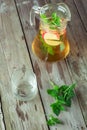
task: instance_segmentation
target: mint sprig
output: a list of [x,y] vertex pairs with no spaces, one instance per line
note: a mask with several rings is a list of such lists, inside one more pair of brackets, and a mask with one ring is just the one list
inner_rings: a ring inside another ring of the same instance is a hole
[[47,14],[40,14],[40,17],[43,22],[50,25],[50,28],[54,29],[54,27],[58,27],[56,26],[60,27],[61,20],[59,16],[58,16],[56,12],[53,12],[50,17],[48,16],[45,15]]
[[47,124],[51,126],[54,125],[59,124],[63,124],[63,122],[60,122],[62,121],[52,115],[51,114],[47,123]]
[[52,13],[51,25],[52,24],[56,26],[60,26],[60,17],[56,15],[58,14],[54,12],[55,13]]
[[[60,86],[55,84],[56,83],[50,82],[52,87],[54,87],[52,89],[48,89],[47,92],[50,96],[54,98],[54,101],[50,106],[53,112],[56,116],[60,116],[58,115],[62,112],[60,111],[65,111],[66,109],[66,107],[70,107],[71,105],[71,101],[74,96],[75,96],[74,89],[76,85],[75,83],[71,85],[64,85]],[[59,123],[63,121],[61,121],[59,119],[53,116],[51,116],[47,122],[48,125],[54,125]],[[58,121],[56,120],[58,119]]]

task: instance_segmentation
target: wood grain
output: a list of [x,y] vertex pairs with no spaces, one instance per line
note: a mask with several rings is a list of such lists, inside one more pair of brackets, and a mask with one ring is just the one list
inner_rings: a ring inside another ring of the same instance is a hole
[[[83,1],[81,5],[81,2],[82,1],[74,1],[76,0],[72,1],[69,0],[65,1],[68,6],[69,6],[72,16],[71,22],[69,23],[68,30],[68,36],[70,43],[71,47],[71,51],[69,56],[66,60],[67,65],[72,79],[75,83],[76,81],[78,85],[76,89],[76,92],[78,99],[83,115],[83,116],[85,120],[86,125],[87,127],[87,103],[86,105],[87,97],[87,93],[86,95],[87,87],[87,50],[86,52],[87,48],[87,35],[85,27],[84,29],[84,24],[87,28],[87,25],[85,24],[87,20],[84,20],[84,16],[86,18],[87,14],[86,16],[86,9],[82,10],[83,6],[84,7],[83,3],[84,3]],[[85,4],[87,4],[87,1],[85,1]],[[52,1],[55,2],[57,1]],[[82,22],[84,21],[85,23]],[[78,7],[78,11],[77,9]],[[84,14],[83,12],[84,10]],[[79,11],[79,15],[78,13]],[[81,18],[80,16],[81,14]],[[81,9],[80,7],[81,6]]]
[[81,19],[87,33],[87,1],[84,2],[84,0],[74,0],[75,4]]
[[3,113],[1,107],[1,98],[0,100],[0,130],[5,130],[5,126],[3,118]]
[[[36,34],[36,30],[30,26],[29,19],[30,15],[29,13],[32,6],[36,2],[41,6],[50,1],[48,0],[43,1],[39,0],[33,0],[35,1],[29,0],[30,1],[24,0],[2,0],[0,3],[0,84],[0,94],[1,98],[0,107],[0,130],[5,130],[3,129],[10,130],[49,130],[86,130],[87,128],[87,96],[86,91],[87,93],[87,55],[87,47],[86,40],[87,42],[86,23],[86,17],[80,15],[86,14],[86,10],[84,2],[80,0],[79,5],[76,0],[62,0],[67,3],[70,8],[72,15],[72,20],[68,26],[68,36],[71,47],[70,53],[66,60],[54,63],[46,63],[38,59],[32,52],[31,45],[32,47],[32,42]],[[51,108],[50,110],[50,105],[53,101],[51,97],[47,93],[47,89],[51,87],[49,83],[50,79],[59,85],[64,84],[70,84],[77,81],[77,88],[75,89],[76,95],[72,101],[72,106],[66,112],[62,112],[59,117],[64,123],[64,125],[59,125],[48,128],[46,122],[46,118],[48,118],[50,113],[52,113]],[[32,101],[28,102],[23,102],[15,100],[12,93],[11,78],[12,71],[24,65],[28,66],[32,70],[32,66],[37,76],[38,83],[39,93],[36,98]],[[51,2],[59,2],[54,0]],[[83,4],[82,6],[81,8],[81,4]],[[16,3],[16,8],[15,6]]]
[[[60,84],[64,84],[64,83],[68,84],[72,83],[72,79],[74,82],[75,78],[74,80],[72,73],[73,69],[71,72],[70,63],[68,61],[68,57],[66,61],[62,61],[57,63],[49,64],[51,63],[46,63],[40,60],[34,56],[32,52],[30,42],[31,44],[36,33],[36,31],[29,26],[29,15],[25,12],[28,12],[32,5],[28,4],[23,6],[18,6],[18,11],[20,19],[22,24],[26,39],[28,45],[32,60],[35,72],[36,72],[38,80],[39,88],[42,100],[45,110],[47,117],[51,112],[50,108],[49,106],[52,101],[52,99],[48,96],[46,92],[48,88],[52,88],[51,87],[49,84],[49,80],[52,79],[55,83]],[[64,124],[63,126],[59,125],[58,126],[50,127],[50,130],[65,130],[74,130],[72,129],[79,130],[86,130],[86,128],[82,113],[81,112],[77,98],[78,97],[75,97],[72,102],[72,107],[68,111],[61,114],[60,117],[64,122]],[[70,37],[69,38],[70,42],[72,40],[73,42],[72,37],[73,35],[69,29],[70,33]],[[72,45],[73,46],[72,51],[73,53],[74,51],[74,49],[78,52],[78,47],[74,48],[74,46]],[[70,60],[70,58],[72,53],[71,53],[69,57]],[[74,43],[75,45],[77,44],[75,43]],[[17,0],[16,3],[18,2]],[[27,31],[26,29],[27,26]],[[78,69],[80,69],[79,67]],[[75,53],[76,55],[76,52]],[[72,65],[72,62],[71,63]]]
[[[10,0],[4,0],[0,3],[5,6],[4,7],[3,9],[0,13],[0,82],[2,82],[2,84],[0,87],[1,100],[2,104],[2,108],[4,116],[3,116],[4,118],[6,129],[7,130],[48,130],[45,117],[43,107],[42,109],[42,104],[40,100],[39,94],[37,95],[35,99],[29,102],[22,102],[15,100],[15,99],[12,92],[11,77],[11,75],[13,71],[14,70],[25,65],[32,69],[31,61],[30,60],[26,45],[23,33],[21,28],[20,23],[17,12],[15,6],[14,1]],[[3,125],[0,124],[0,128],[4,129]],[[2,116],[1,118],[0,116],[1,122],[3,124]],[[1,107],[0,105],[0,109],[1,111]],[[0,6],[1,8],[1,4]]]

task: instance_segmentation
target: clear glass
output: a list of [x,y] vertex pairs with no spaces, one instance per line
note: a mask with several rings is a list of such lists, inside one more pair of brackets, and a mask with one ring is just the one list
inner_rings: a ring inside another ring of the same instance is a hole
[[35,97],[38,91],[37,87],[37,83],[36,76],[32,70],[28,68],[22,68],[15,70],[12,74],[11,80],[12,84],[12,90],[14,95],[16,99],[18,99],[22,101],[26,101],[31,100]]
[[[34,40],[32,44],[32,49],[35,55],[39,57],[41,59],[45,61],[47,61],[52,62],[64,59],[69,53],[70,49],[70,48],[66,33],[67,22],[71,20],[71,14],[69,9],[67,5],[63,3],[60,3],[56,4],[49,4],[45,5],[42,7],[38,7],[34,6],[30,16],[31,16],[35,13],[37,18],[38,14],[39,14],[39,21],[40,19],[39,29],[38,33]],[[33,23],[36,24],[32,16],[30,20],[33,26]]]

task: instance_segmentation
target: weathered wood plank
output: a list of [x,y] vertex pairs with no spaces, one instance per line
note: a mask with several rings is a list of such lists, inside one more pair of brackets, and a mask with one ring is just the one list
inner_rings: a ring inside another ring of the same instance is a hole
[[[3,75],[0,75],[0,79],[2,82],[3,83],[1,87],[0,86],[2,101],[2,106],[4,114],[4,118],[6,127],[6,130],[25,130],[30,129],[34,130],[41,129],[39,130],[46,129],[47,129],[43,111],[39,97],[38,95],[36,98],[36,99],[30,102],[19,102],[15,101],[15,100],[12,94],[11,89],[10,77],[9,77],[6,65],[7,63],[5,61],[4,55],[2,50],[1,49],[1,45],[0,47],[0,73]],[[38,115],[38,119],[36,121],[35,117],[36,119]],[[20,64],[20,59],[19,62]]]
[[[0,91],[2,103],[2,107],[3,111],[6,130],[48,130],[48,128],[46,122],[44,113],[40,99],[39,95],[33,100],[29,102],[24,102],[16,101],[13,96],[11,88],[11,75],[14,69],[23,66],[21,65],[25,65],[32,69],[32,67],[27,50],[26,45],[23,34],[21,28],[18,16],[16,10],[15,6],[14,1],[10,0],[3,0],[1,4],[4,5],[4,7],[2,11],[0,9],[0,80],[2,83],[2,85],[0,87]],[[1,8],[1,5],[0,6]]]
[[86,30],[87,32],[87,1],[84,2],[84,0],[74,0],[76,7],[80,16]]
[[5,125],[3,121],[3,114],[1,108],[1,98],[0,100],[0,130],[5,130]]
[[[70,43],[71,41],[71,56],[70,56],[68,61],[70,69],[72,73],[72,78],[73,80],[78,82],[77,93],[78,98],[82,111],[85,121],[87,127],[87,103],[86,105],[87,97],[87,93],[86,95],[87,87],[87,37],[86,30],[85,32],[83,25],[82,27],[82,23],[78,15],[78,14],[77,10],[76,10],[73,2],[68,1],[69,5],[71,9],[73,18],[72,19],[69,32],[73,33],[72,34],[72,37]],[[77,20],[74,19],[78,18],[77,19]],[[72,6],[73,3],[73,8]],[[73,47],[73,51],[72,49]]]
[[[28,5],[18,6],[18,10],[21,21],[21,22],[23,26],[24,31],[28,45],[32,59],[34,68],[37,75],[39,86],[39,88],[41,95],[43,103],[47,117],[51,112],[50,107],[49,107],[52,100],[47,94],[47,92],[46,92],[48,88],[52,88],[51,87],[49,84],[49,79],[52,79],[54,81],[58,84],[65,84],[63,83],[70,84],[72,81],[72,75],[70,78],[70,73],[67,67],[67,66],[66,62],[62,61],[57,63],[52,64],[48,63],[45,63],[41,61],[34,56],[32,52],[30,43],[32,43],[32,41],[35,35],[35,30],[31,29],[31,27],[29,25],[29,15],[25,12],[28,12],[31,7],[29,3]],[[78,101],[76,97],[73,100],[71,109],[68,110],[70,111],[65,112],[60,115],[60,118],[64,121],[64,125],[63,126],[59,125],[58,126],[50,127],[51,130],[59,130],[57,129],[64,130],[74,130],[72,129],[78,130],[82,130],[82,129],[86,130],[86,128],[81,111],[79,107]],[[16,2],[18,2],[17,0]]]
[[[71,21],[68,27],[69,27],[68,30],[68,36],[70,43],[71,47],[71,51],[70,55],[67,59],[67,66],[69,67],[69,71],[73,80],[73,81],[77,81],[78,85],[77,89],[76,90],[77,95],[82,111],[85,121],[87,127],[87,103],[86,105],[87,97],[87,93],[86,95],[87,87],[87,36],[86,32],[84,28],[84,26],[78,14],[77,8],[76,7],[74,3],[74,1],[71,1],[67,0],[66,3],[70,8],[72,16],[72,17]],[[87,1],[85,1],[86,3],[87,5]],[[77,4],[79,4],[78,2]]]
[[[40,90],[43,102],[47,116],[48,118],[48,116],[51,112],[50,107],[49,107],[51,102],[52,104],[52,99],[48,96],[46,92],[47,90],[48,89],[52,87],[50,86],[48,81],[50,80],[48,79],[51,79],[56,83],[61,85],[67,83],[65,84],[70,84],[72,83],[71,78],[68,71],[67,66],[65,63],[65,62],[62,61],[57,64],[51,64],[51,65],[48,63],[49,64],[41,63],[40,60],[38,65],[38,61],[37,59],[37,64],[34,64],[34,67],[38,76],[38,81],[41,87]],[[68,129],[73,130],[73,129],[78,130],[82,130],[82,127],[85,130],[86,130],[85,124],[82,115],[78,102],[77,98],[75,97],[72,102],[72,105],[70,109],[69,108],[67,112],[65,112],[61,113],[60,118],[61,119],[63,120],[64,124],[65,125],[61,126],[60,125],[50,128],[52,130],[58,129],[63,130],[63,129],[68,130]],[[45,69],[47,65],[49,67],[48,71],[46,70]],[[79,87],[79,86],[80,85],[76,86]],[[36,67],[37,65],[37,69]],[[38,69],[38,73],[37,71]]]
[[87,0],[83,1],[85,0],[82,0],[83,5],[85,9],[87,15]]

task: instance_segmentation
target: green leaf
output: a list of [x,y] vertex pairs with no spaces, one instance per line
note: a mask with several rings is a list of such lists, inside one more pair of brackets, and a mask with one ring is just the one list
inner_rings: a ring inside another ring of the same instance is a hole
[[44,19],[48,17],[44,14],[40,14],[40,16],[43,20]]
[[43,22],[48,23],[49,22],[46,15],[45,14],[41,14],[40,17]]
[[65,102],[60,100],[60,102],[58,99],[57,101],[53,103],[50,105],[54,113],[58,116],[60,113],[60,111],[66,110],[65,109],[63,105],[65,104]]
[[76,84],[75,82],[74,84],[70,85],[70,89],[74,90],[73,89],[75,88]]
[[58,99],[59,91],[59,86],[54,83],[50,81],[51,86],[52,84],[53,89],[49,89],[48,88],[47,93],[56,99]]
[[52,55],[54,55],[54,52],[52,47],[50,46],[49,45],[47,52]]
[[67,104],[66,103],[65,100],[60,100],[62,99],[58,100],[58,104],[63,105]]
[[47,124],[51,126],[54,125],[59,124],[63,124],[62,121],[57,118],[55,118],[55,117],[51,115],[48,121],[47,120]]
[[60,45],[60,51],[63,51],[65,48],[65,44],[62,42]]
[[51,23],[57,26],[60,26],[60,17],[56,15],[58,14],[54,12],[53,14],[52,12],[52,19]]
[[53,89],[58,90],[60,87],[53,82],[51,80],[50,83],[53,88]]
[[54,24],[56,26],[60,26],[60,21],[61,21],[59,16],[58,16],[56,12],[53,12],[51,16],[50,17],[50,18],[44,14],[40,14],[40,17],[43,22],[49,24],[51,28]]
[[[65,106],[70,107],[71,105],[71,101],[73,100],[71,100],[74,95],[75,97],[74,89],[76,85],[77,84],[73,84],[68,86],[69,85],[65,85],[59,86],[54,83],[55,82],[50,82],[50,83],[53,88],[54,89],[51,89],[47,90],[48,94],[50,94],[53,98],[54,96],[55,101],[49,106],[51,107],[54,114],[56,114],[57,117],[60,113],[60,112],[65,110]],[[48,124],[51,125],[55,125],[56,123],[56,122],[53,116],[52,115],[48,121]]]
[[75,95],[74,91],[69,91],[67,95],[66,100],[73,98]]
[[75,83],[69,86],[68,85],[64,92],[73,90],[75,88],[76,84]]
[[64,96],[65,100],[68,100],[75,96],[75,94],[73,90],[75,88],[76,84],[72,84],[72,85],[66,88],[63,93],[64,93]]
[[65,100],[62,94],[60,94],[60,91],[57,96],[58,101],[61,102],[63,103],[61,104],[65,104]]
[[64,91],[70,86],[66,85],[62,85],[60,88],[60,90]]
[[55,19],[56,19],[57,15],[55,12],[53,13],[52,14],[52,18]]
[[54,103],[50,105],[52,109],[53,112],[58,116],[60,114],[61,108],[60,110],[60,105],[58,103]]
[[71,99],[67,100],[66,101],[66,106],[71,107]]
[[48,88],[47,93],[53,97],[57,97],[58,95],[58,91],[57,91],[53,89],[49,89]]

